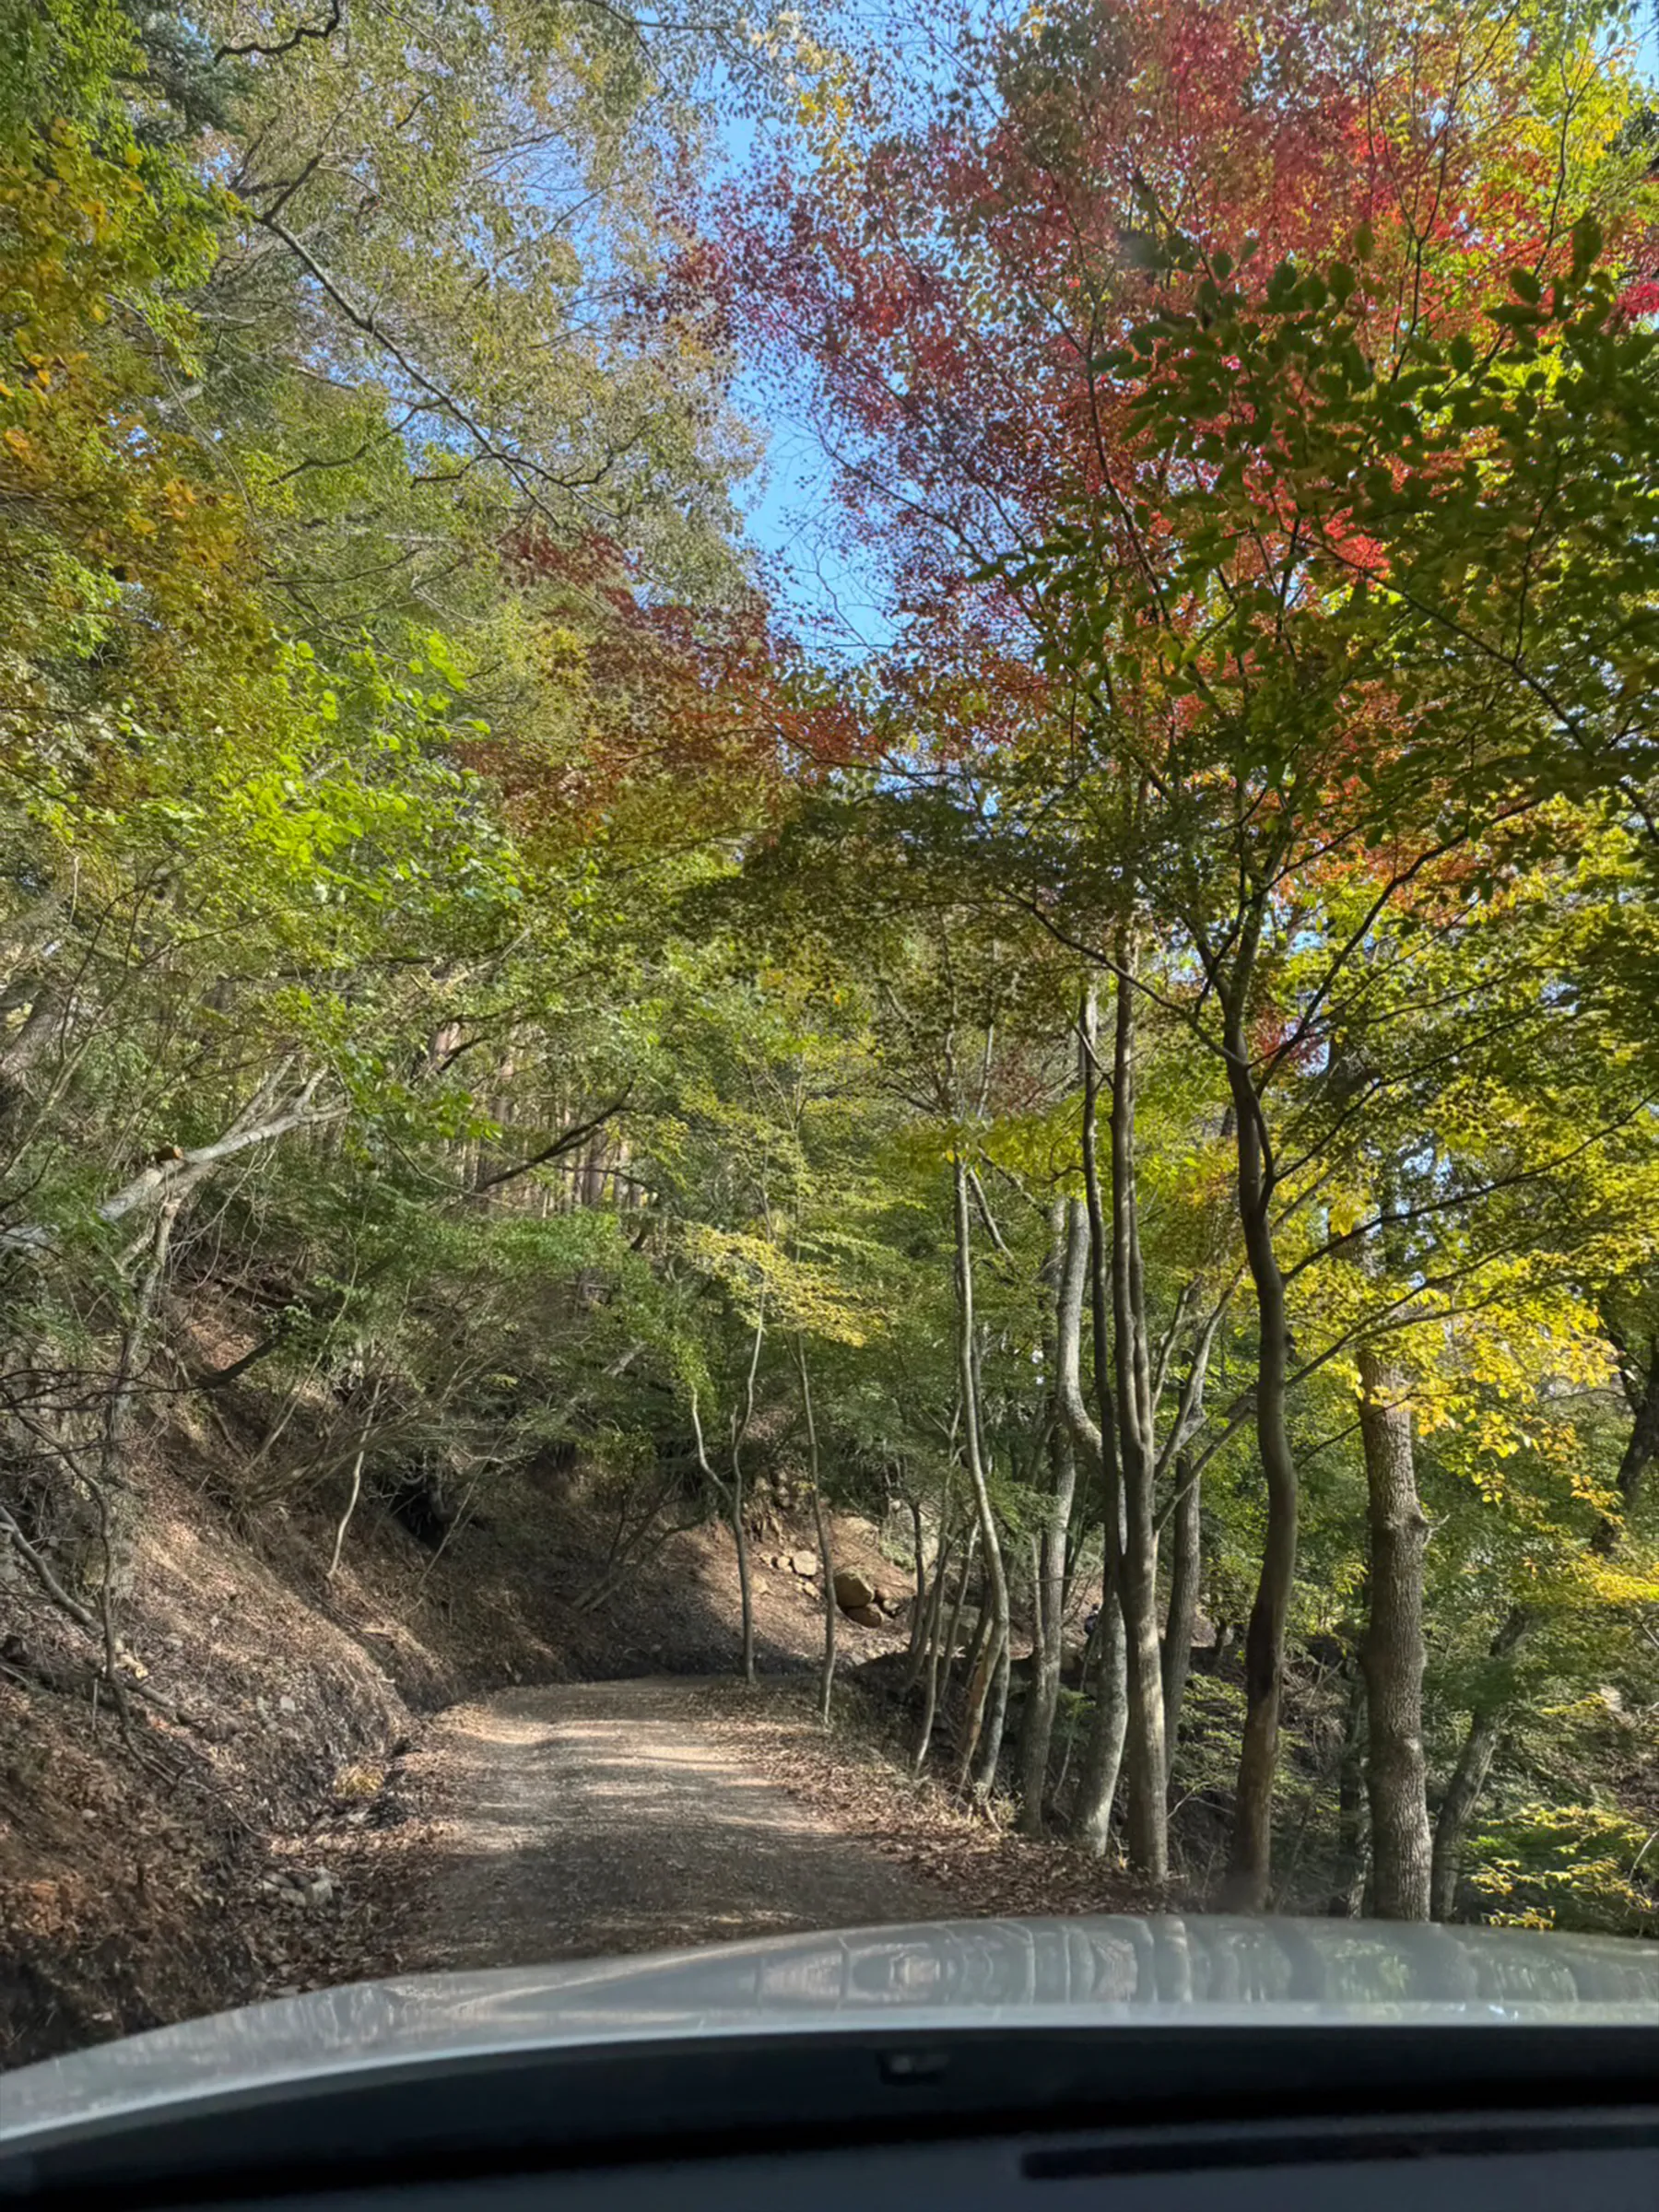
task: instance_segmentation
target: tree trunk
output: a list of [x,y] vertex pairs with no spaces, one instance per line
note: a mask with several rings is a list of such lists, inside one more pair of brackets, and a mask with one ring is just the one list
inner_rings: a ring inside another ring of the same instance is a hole
[[29,1003],[29,1009],[18,1030],[0,1048],[0,1118],[13,1118],[27,1098],[29,1074],[54,1043],[61,1041],[66,1024],[69,1002],[52,979],[43,979],[34,985],[25,984],[7,993],[13,1004]]
[[1592,1538],[1591,1548],[1601,1558],[1611,1558],[1618,1548],[1628,1516],[1639,1501],[1646,1471],[1659,1453],[1659,1335],[1649,1344],[1646,1371],[1642,1374],[1625,1347],[1621,1348],[1621,1365],[1630,1360],[1624,1381],[1634,1420],[1615,1479],[1621,1508],[1619,1518],[1603,1517]]
[[1109,1578],[1095,1634],[1099,1644],[1095,1700],[1068,1829],[1073,1838],[1099,1857],[1107,1851],[1112,1810],[1116,1794],[1128,1720],[1124,1632],[1121,1607]]
[[[1009,1621],[1008,1588],[982,1447],[971,1224],[967,1164],[959,1154],[953,1165],[959,1330],[959,1379],[963,1402],[965,1451],[991,1599],[995,1640],[992,1654],[1001,1684],[1001,1707],[1005,1710]],[[965,1729],[962,1776],[964,1783],[983,1729],[984,1751],[993,1775],[1000,1747],[1002,1711],[993,1703],[990,1729],[984,1728],[991,1672],[982,1667],[971,1681]],[[982,1769],[973,1794],[982,1800],[988,1790]]]
[[1405,1398],[1403,1373],[1373,1347],[1362,1344],[1359,1353],[1361,1430],[1368,1486],[1370,1546],[1369,1617],[1361,1649],[1368,1716],[1365,1768],[1371,1841],[1370,1909],[1374,1917],[1423,1922],[1430,1912],[1431,1850],[1422,1728],[1423,1640],[1423,1567],[1427,1531],[1416,1488],[1411,1411]]
[[1459,1759],[1439,1808],[1433,1836],[1430,1890],[1430,1912],[1435,1921],[1450,1921],[1454,1910],[1467,1827],[1485,1785],[1501,1735],[1503,1717],[1501,1707],[1473,1714]]
[[1188,1454],[1181,1453],[1176,1462],[1177,1492],[1173,1514],[1170,1590],[1161,1656],[1161,1665],[1167,1755],[1172,1766],[1189,1672],[1196,1615],[1203,1584],[1202,1524],[1202,1477],[1191,1471]]
[[912,1492],[908,1500],[912,1519],[914,1557],[914,1583],[909,1646],[912,1656],[919,1652],[927,1614],[930,1591],[924,1549],[924,1539],[921,1499]]
[[756,1678],[754,1626],[747,1544],[744,1515],[745,1497],[740,1451],[752,1420],[756,1378],[765,1327],[763,1300],[758,1312],[747,1381],[745,1403],[740,1414],[734,1414],[732,1440],[732,1516],[739,1583],[741,1621],[741,1668],[745,1683],[752,1685]]
[[[976,1804],[984,1805],[994,1790],[999,1767],[1007,1707],[1011,1669],[1011,1603],[1000,1529],[997,1533],[997,1567],[1002,1578],[1001,1602],[993,1589],[992,1626],[993,1639],[988,1653],[988,1677],[978,1733],[979,1753],[972,1791]],[[983,1397],[980,1368],[980,1348],[976,1331],[972,1350],[975,1406],[982,1406]],[[987,1456],[984,1461],[988,1481],[991,1461]]]
[[919,1596],[902,1694],[907,1702],[936,1647],[943,1595],[942,1583],[949,1547],[950,1492],[950,1470],[947,1465],[940,1484],[935,1549],[924,1609]]
[[[938,1623],[935,1617],[934,1627],[935,1640],[925,1660],[924,1704],[912,1759],[912,1771],[918,1775],[924,1771],[930,1746],[937,1705],[940,1655],[937,1636]],[[935,1574],[942,1572],[942,1562],[935,1561]],[[935,1594],[935,1616],[939,1610],[938,1598]],[[935,1581],[935,1593],[940,1587]]]
[[1058,1308],[1065,1292],[1069,1243],[1066,1203],[1058,1200],[1052,1213],[1050,1269],[1055,1290],[1056,1322],[1047,1330],[1049,1371],[1054,1378],[1050,1414],[1049,1448],[1052,1478],[1047,1515],[1040,1538],[1034,1586],[1035,1650],[1020,1745],[1020,1833],[1038,1838],[1044,1832],[1047,1776],[1064,1655],[1064,1613],[1067,1537],[1077,1482],[1077,1449],[1060,1396],[1058,1375]]
[[1071,1834],[1098,1854],[1105,1850],[1127,1727],[1126,1651],[1119,1582],[1124,1546],[1122,1487],[1117,1456],[1117,1425],[1111,1382],[1107,1242],[1097,1151],[1097,1109],[1100,1082],[1096,998],[1092,984],[1084,993],[1079,1022],[1082,1043],[1083,1104],[1081,1147],[1086,1194],[1087,1259],[1093,1335],[1093,1373],[1098,1418],[1090,1418],[1079,1388],[1081,1272],[1061,1302],[1057,1362],[1061,1391],[1075,1434],[1093,1454],[1100,1477],[1104,1562],[1096,1701],[1070,1823]]
[[965,1658],[963,1680],[964,1723],[959,1751],[958,1789],[965,1791],[969,1785],[972,1763],[979,1746],[990,1688],[994,1655],[992,1642],[995,1618],[987,1599],[988,1592],[982,1586],[973,1632]]
[[1077,1451],[1082,1454],[1087,1470],[1105,1486],[1102,1435],[1084,1399],[1081,1385],[1081,1316],[1090,1262],[1090,1235],[1088,1216],[1083,1202],[1073,1198],[1067,1204],[1065,1241],[1056,1295],[1055,1324],[1055,1390],[1058,1406]]
[[[971,1682],[979,1671],[988,1650],[993,1623],[993,1614],[986,1601],[987,1594],[982,1585],[975,1605],[973,1630],[964,1655],[963,1677],[965,1683]],[[954,1665],[954,1652],[951,1656]]]
[[976,1801],[984,1804],[994,1793],[999,1769],[1007,1707],[1011,1672],[1011,1633],[1007,1625],[994,1626],[994,1642],[991,1661],[990,1679],[973,1791]]
[[824,1650],[820,1675],[819,1714],[821,1724],[827,1728],[830,1721],[832,1692],[837,1656],[837,1603],[834,1591],[834,1565],[828,1518],[825,1512],[820,1491],[815,1482],[814,1492],[815,1525],[824,1579]]
[[[176,1210],[223,1160],[297,1129],[314,1129],[340,1117],[346,1109],[318,1110],[313,1101],[324,1078],[321,1073],[306,1080],[279,1111],[276,1101],[289,1083],[291,1062],[286,1060],[265,1077],[229,1129],[209,1144],[177,1152],[153,1162],[124,1184],[98,1202],[93,1210],[98,1219],[112,1225],[131,1214],[169,1204]],[[56,1233],[48,1224],[23,1222],[0,1230],[0,1252],[49,1252],[55,1248]]]
[[935,1666],[941,1629],[942,1580],[947,1566],[949,1552],[948,1539],[942,1535],[936,1547],[925,1616],[921,1620],[919,1638],[909,1657],[901,1695],[907,1704],[930,1664]]
[[362,1477],[368,1443],[373,1429],[373,1422],[382,1390],[382,1380],[376,1379],[353,1462],[347,1501],[335,1530],[330,1562],[324,1575],[324,1581],[332,1581],[339,1570],[345,1539],[360,1496]]
[[78,1465],[84,1486],[90,1491],[98,1518],[101,1560],[99,1584],[107,1640],[113,1651],[111,1607],[130,1594],[135,1575],[140,1514],[140,1500],[128,1477],[128,1450],[137,1413],[137,1382],[147,1360],[177,1219],[187,1200],[182,1190],[162,1202],[147,1239],[148,1253],[130,1317],[123,1332],[116,1369],[104,1406],[96,1478],[88,1481],[84,1463]]
[[[1047,1530],[1040,1540],[1034,1609],[1039,1622],[1019,1745],[1020,1800],[1018,1832],[1037,1839],[1045,1832],[1047,1781],[1063,1665],[1063,1622],[1059,1609],[1065,1577],[1053,1567]],[[1068,1435],[1056,1434],[1053,1449],[1070,1461],[1075,1485],[1075,1453]],[[1056,1470],[1056,1485],[1065,1478]]]
[[[1488,1687],[1473,1712],[1461,1753],[1439,1807],[1433,1833],[1430,1906],[1431,1915],[1437,1922],[1451,1919],[1454,1908],[1468,1824],[1484,1788],[1502,1735],[1509,1693],[1507,1679]],[[1534,1618],[1529,1608],[1514,1606],[1492,1638],[1488,1658],[1494,1664],[1508,1659],[1528,1633]]]
[[1271,1900],[1272,1835],[1286,1630],[1297,1558],[1298,1476],[1288,1433],[1287,1400],[1290,1336],[1284,1278],[1277,1258],[1270,1212],[1273,1181],[1261,1107],[1253,1084],[1240,985],[1226,1015],[1226,1054],[1236,1122],[1238,1201],[1247,1264],[1258,1302],[1259,1335],[1255,1428],[1266,1493],[1267,1512],[1262,1562],[1245,1638],[1246,1712],[1241,1742],[1230,1863],[1222,1900],[1234,1910],[1263,1911]]
[[[979,1568],[980,1530],[976,1515],[971,1515],[969,1523],[968,1542],[957,1591],[951,1608],[947,1636],[943,1647],[942,1686],[947,1689],[960,1643],[962,1620],[973,1579]],[[982,1606],[976,1607],[975,1625],[977,1631],[982,1612]],[[967,1656],[971,1672],[974,1654],[971,1651]]]
[[1156,1884],[1168,1879],[1167,1766],[1157,1592],[1157,1535],[1153,1497],[1156,1443],[1135,1182],[1135,986],[1130,978],[1134,957],[1133,940],[1126,932],[1120,939],[1111,1112],[1112,1254],[1111,1279],[1124,1529],[1119,1590],[1124,1622],[1128,1709],[1125,1770],[1128,1854],[1133,1869]]
[[1329,1917],[1350,1918],[1359,1914],[1365,1888],[1369,1853],[1366,1831],[1365,1744],[1366,1677],[1357,1661],[1350,1656],[1347,1667],[1348,1691],[1338,1772],[1336,1857],[1326,1912]]
[[804,1339],[796,1337],[795,1351],[807,1441],[810,1481],[824,1598],[825,1638],[819,1686],[819,1717],[822,1726],[829,1727],[837,1653],[837,1603],[834,1587],[835,1571],[828,1521],[823,1505],[818,1444]]
[[[913,1760],[913,1771],[920,1774],[925,1762],[936,1712],[941,1672],[947,1687],[954,1658],[968,1587],[976,1561],[979,1538],[978,1522],[971,1520],[957,1591],[951,1607],[942,1645],[935,1645],[927,1672],[924,1709]],[[937,1579],[941,1570],[935,1568],[935,1580],[943,1599],[943,1589]]]

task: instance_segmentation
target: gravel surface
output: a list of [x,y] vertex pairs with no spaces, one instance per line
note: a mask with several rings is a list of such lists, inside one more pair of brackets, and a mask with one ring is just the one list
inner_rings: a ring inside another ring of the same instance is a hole
[[798,1930],[938,1918],[960,1908],[947,1889],[896,1865],[771,1782],[741,1745],[706,1720],[707,1683],[638,1679],[515,1689],[441,1715],[414,1765],[441,1812],[433,1866],[418,1917],[420,1964],[432,1969],[506,1967]]

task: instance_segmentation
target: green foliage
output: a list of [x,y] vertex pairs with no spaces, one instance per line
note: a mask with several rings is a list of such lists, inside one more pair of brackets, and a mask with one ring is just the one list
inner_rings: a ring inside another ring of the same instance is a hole
[[1653,1935],[1659,1926],[1659,1906],[1650,1879],[1640,1878],[1650,1839],[1629,1817],[1606,1806],[1532,1802],[1488,1823],[1474,1841],[1475,1865],[1470,1877],[1489,1918],[1501,1924],[1609,1933]]

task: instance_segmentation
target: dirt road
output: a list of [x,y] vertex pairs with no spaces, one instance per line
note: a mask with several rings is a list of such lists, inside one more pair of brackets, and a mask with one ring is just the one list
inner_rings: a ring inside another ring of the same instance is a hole
[[435,1969],[508,1966],[803,1929],[942,1917],[954,1910],[946,1893],[833,1828],[757,1771],[729,1729],[712,1729],[706,1717],[707,1687],[680,1680],[635,1680],[519,1689],[442,1714],[420,1759],[443,1806],[437,1857],[422,1908],[422,1964]]

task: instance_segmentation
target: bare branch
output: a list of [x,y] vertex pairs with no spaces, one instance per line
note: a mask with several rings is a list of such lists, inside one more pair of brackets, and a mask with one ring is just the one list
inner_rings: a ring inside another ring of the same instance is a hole
[[572,1126],[528,1159],[479,1180],[474,1186],[473,1194],[477,1195],[562,1157],[601,1129],[625,1107],[631,1094],[630,1089],[621,1094],[589,1120]]
[[270,45],[256,41],[224,46],[216,50],[214,56],[216,64],[230,59],[255,56],[266,59],[276,58],[294,51],[305,41],[325,41],[341,25],[343,18],[343,0],[331,0],[329,18],[319,27],[300,23],[287,39]]
[[[307,1081],[285,1111],[257,1118],[269,1099],[275,1081],[268,1077],[229,1131],[213,1142],[160,1159],[100,1203],[94,1210],[96,1219],[112,1224],[138,1210],[188,1191],[223,1159],[300,1128],[319,1126],[339,1118],[347,1111],[344,1105],[318,1111],[312,1101],[323,1078],[321,1071]],[[0,1252],[49,1252],[57,1243],[57,1232],[47,1223],[25,1223],[0,1232]]]

